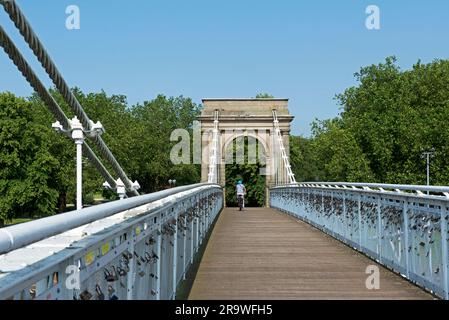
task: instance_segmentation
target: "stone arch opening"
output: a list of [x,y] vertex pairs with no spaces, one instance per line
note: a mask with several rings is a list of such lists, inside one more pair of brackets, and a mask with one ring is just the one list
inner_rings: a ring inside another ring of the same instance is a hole
[[198,119],[201,123],[201,181],[208,182],[210,157],[215,149],[213,142],[213,135],[215,115],[218,111],[218,129],[219,133],[218,142],[219,157],[215,179],[223,188],[226,184],[226,166],[225,151],[231,142],[240,137],[244,136],[256,138],[263,147],[266,162],[265,169],[265,177],[266,193],[269,187],[281,183],[279,177],[286,175],[280,170],[282,160],[280,153],[276,147],[279,143],[275,141],[273,110],[276,110],[278,122],[277,123],[287,155],[289,157],[289,139],[291,122],[294,118],[288,111],[288,99],[263,98],[255,99],[244,99],[203,99],[203,108]]
[[245,206],[250,207],[261,207],[266,205],[266,195],[267,181],[266,177],[267,159],[266,147],[260,139],[253,135],[246,135],[242,134],[232,138],[228,142],[224,144],[224,161],[222,165],[224,168],[224,181],[226,196],[226,205],[230,207],[237,207],[237,199],[235,187],[238,180],[242,180],[245,185],[247,190],[247,194],[245,198]]

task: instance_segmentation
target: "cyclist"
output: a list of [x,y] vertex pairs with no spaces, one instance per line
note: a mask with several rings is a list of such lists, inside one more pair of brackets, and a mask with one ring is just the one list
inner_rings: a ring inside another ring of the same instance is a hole
[[246,193],[246,189],[242,182],[242,180],[239,180],[236,186],[236,189],[237,199],[239,207],[239,211],[242,211],[242,208],[244,208],[244,197]]

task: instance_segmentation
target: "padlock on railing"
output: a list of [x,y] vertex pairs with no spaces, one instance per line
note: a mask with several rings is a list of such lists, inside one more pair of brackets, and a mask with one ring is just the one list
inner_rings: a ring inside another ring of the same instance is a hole
[[105,296],[101,289],[99,285],[97,284],[95,289],[96,293],[96,300],[105,300]]
[[115,289],[111,286],[109,284],[108,288],[109,300],[119,300],[117,295],[115,295]]
[[108,282],[114,282],[118,280],[118,277],[115,266],[112,266],[113,271],[111,272],[106,268],[105,267],[104,272],[105,280]]
[[118,274],[120,277],[124,277],[126,276],[128,271],[127,272],[124,268],[120,267],[116,267],[118,268],[116,269]]
[[86,290],[81,293],[80,292],[79,298],[82,300],[90,300],[92,298],[92,294],[86,289]]

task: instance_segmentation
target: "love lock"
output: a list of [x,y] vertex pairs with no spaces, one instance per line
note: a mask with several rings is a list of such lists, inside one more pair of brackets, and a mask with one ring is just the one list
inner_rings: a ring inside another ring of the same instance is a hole
[[152,253],[152,258],[154,258],[158,260],[159,258],[155,252],[153,250]]
[[146,263],[145,257],[144,259],[141,255],[140,257],[134,250],[134,254],[137,259],[136,260],[137,264],[140,265],[142,264],[140,263]]
[[97,300],[105,300],[105,296],[102,291],[99,285],[97,284],[95,289],[97,294]]
[[133,257],[133,255],[129,252],[124,252],[122,255],[124,259],[128,261],[129,264],[129,259],[130,261]]
[[152,237],[151,237],[144,243],[149,246],[154,244],[155,242],[154,238]]
[[92,294],[87,290],[86,290],[82,292],[79,296],[81,300],[90,300],[92,298]]
[[129,260],[123,259],[125,260],[120,260],[120,267],[126,271],[127,272],[129,272]]
[[108,282],[114,282],[118,280],[118,276],[115,268],[113,265],[113,269],[112,273],[106,268],[105,267],[104,272],[105,280]]
[[146,263],[150,263],[152,260],[152,256],[147,252],[146,251],[144,255]]
[[117,267],[117,272],[120,277],[125,277],[127,275],[127,271],[124,269],[120,267]]
[[109,300],[118,300],[117,294],[116,296],[115,294],[115,289],[111,286],[110,285],[108,286]]
[[138,273],[140,277],[144,277],[145,276],[145,272],[142,270]]

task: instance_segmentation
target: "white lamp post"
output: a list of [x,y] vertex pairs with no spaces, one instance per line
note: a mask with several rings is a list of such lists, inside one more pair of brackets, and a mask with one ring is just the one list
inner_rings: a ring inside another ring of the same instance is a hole
[[[426,151],[422,153],[421,157],[424,159],[426,159],[426,183],[428,187],[430,184],[430,158],[433,158],[435,153],[435,149],[433,148],[432,148],[428,151]],[[429,194],[429,191],[427,191],[427,194]]]
[[172,187],[174,187],[176,183],[176,180],[175,179],[171,179],[167,182],[169,182],[169,186]]
[[104,129],[100,122],[94,123],[92,121],[92,130],[84,130],[82,125],[76,116],[73,119],[69,120],[69,124],[70,128],[66,129],[65,130],[58,120],[52,124],[52,128],[53,128],[58,132],[67,133],[75,141],[76,147],[76,181],[77,185],[76,190],[76,209],[78,210],[82,209],[82,146],[84,142],[84,133],[88,133],[94,135],[100,135],[104,133]]

